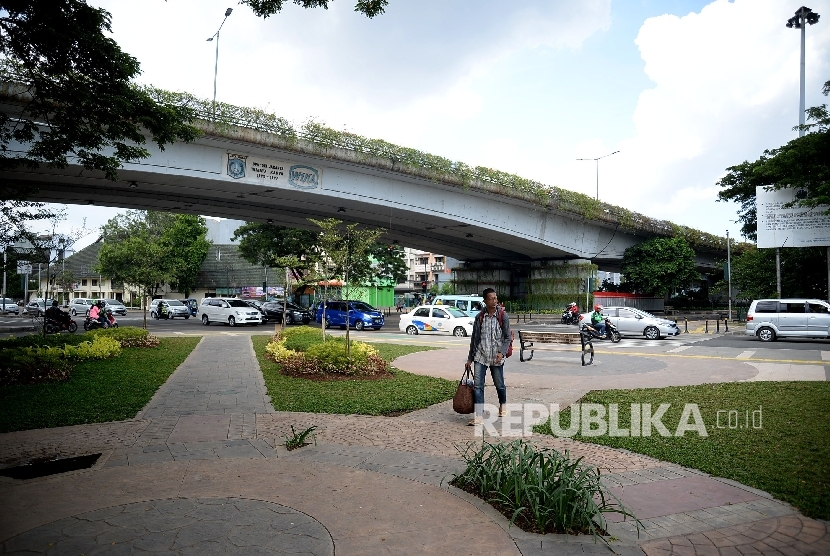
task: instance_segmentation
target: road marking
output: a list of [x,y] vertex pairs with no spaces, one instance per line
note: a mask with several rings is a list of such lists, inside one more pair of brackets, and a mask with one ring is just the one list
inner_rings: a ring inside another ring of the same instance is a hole
[[666,353],[674,353],[681,352],[690,348],[694,346],[690,345],[685,345],[667,351]]
[[822,360],[830,360],[830,351],[820,351]]
[[736,355],[736,359],[749,359],[755,354],[755,350],[746,350],[748,351],[744,351],[737,356]]
[[[636,356],[653,357],[676,358],[703,359],[721,360],[734,361],[735,359],[731,357],[720,356],[698,355],[660,353],[609,351],[595,351],[596,354],[604,354],[622,356]],[[816,360],[771,359],[752,359],[752,362],[789,363],[796,364],[816,365]]]

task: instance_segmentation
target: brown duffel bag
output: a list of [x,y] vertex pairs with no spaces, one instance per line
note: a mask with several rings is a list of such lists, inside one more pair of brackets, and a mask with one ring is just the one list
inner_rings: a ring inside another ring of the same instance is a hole
[[463,414],[469,414],[474,412],[474,385],[472,374],[470,370],[466,369],[458,385],[457,390],[453,398],[453,410],[458,413]]

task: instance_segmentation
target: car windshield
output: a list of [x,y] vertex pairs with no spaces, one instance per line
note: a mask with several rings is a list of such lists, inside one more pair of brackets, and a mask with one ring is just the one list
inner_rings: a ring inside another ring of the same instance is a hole
[[227,301],[231,307],[236,307],[251,308],[248,304],[241,300],[235,299],[230,299],[232,300],[227,300]]
[[365,303],[361,302],[351,303],[352,308],[358,311],[365,312],[373,312],[377,310],[369,305]]
[[120,305],[124,304],[120,301],[115,299],[105,299],[104,301],[109,304],[114,305]]
[[183,303],[179,302],[181,301],[173,300],[169,300],[165,302],[170,306],[183,306]]
[[451,315],[456,318],[460,318],[469,317],[469,315],[463,311],[454,308],[452,307],[446,306],[442,309],[450,313],[450,315]]

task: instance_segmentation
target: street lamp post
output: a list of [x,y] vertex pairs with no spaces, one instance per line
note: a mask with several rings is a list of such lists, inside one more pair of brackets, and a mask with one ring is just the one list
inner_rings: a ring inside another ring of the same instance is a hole
[[[786,23],[787,28],[801,29],[800,77],[799,120],[799,137],[804,136],[805,113],[806,109],[805,104],[805,53],[806,31],[807,24],[814,25],[819,21],[820,15],[805,6],[801,6],[795,13]],[[781,296],[780,269],[780,248],[776,247],[777,276],[778,281],[777,288],[780,299]],[[827,247],[828,267],[828,295],[830,299],[830,246]]]
[[579,158],[576,160],[583,161],[595,161],[596,165],[596,198],[598,201],[598,193],[599,189],[598,184],[599,184],[598,177],[598,161],[603,158],[607,157],[620,152],[618,150],[600,157],[594,158]]
[[801,33],[800,79],[799,123],[800,127],[799,132],[799,137],[804,136],[805,112],[805,32],[807,24],[812,25],[818,22],[820,15],[814,12],[809,8],[803,6],[796,11],[794,16],[787,21],[786,27],[800,29]]
[[233,10],[232,8],[227,8],[225,12],[223,20],[215,34],[206,40],[208,42],[212,41],[216,39],[215,69],[214,76],[214,88],[212,110],[212,116],[215,121],[216,97],[217,85],[218,61],[219,35],[222,27],[227,19],[231,14]]

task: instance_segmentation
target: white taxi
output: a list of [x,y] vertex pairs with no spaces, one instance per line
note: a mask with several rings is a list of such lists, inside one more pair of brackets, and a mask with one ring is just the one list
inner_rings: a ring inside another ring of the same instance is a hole
[[399,329],[408,334],[415,335],[425,333],[444,333],[462,337],[472,334],[474,318],[465,312],[447,305],[423,305],[417,307],[409,313],[401,316]]

